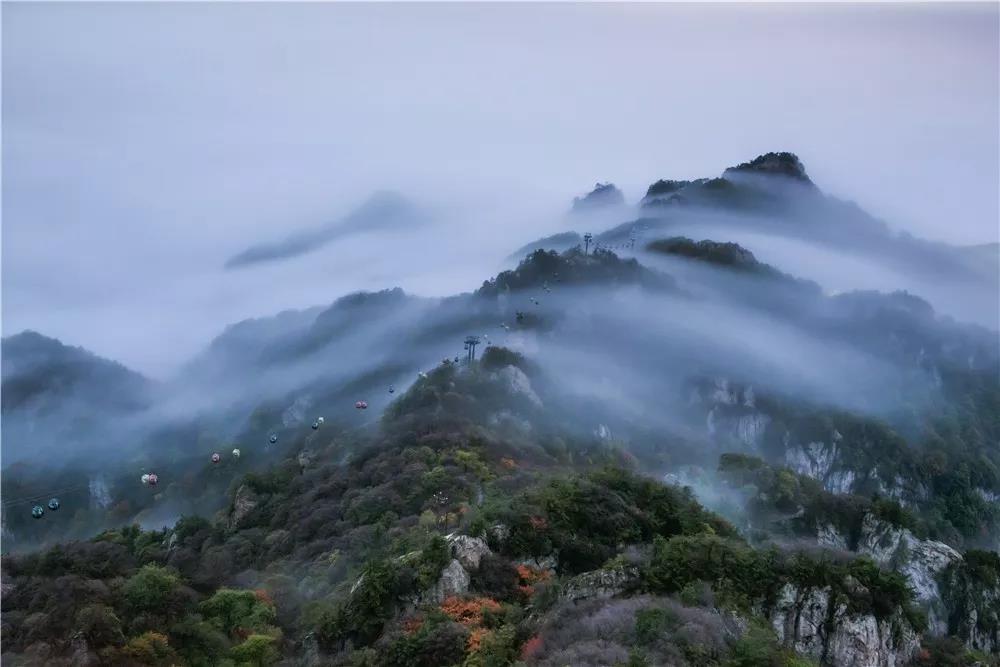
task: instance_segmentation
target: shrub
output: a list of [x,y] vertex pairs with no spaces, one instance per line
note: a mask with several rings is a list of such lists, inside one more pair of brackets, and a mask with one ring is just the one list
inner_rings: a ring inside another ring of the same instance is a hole
[[482,557],[478,570],[472,573],[471,580],[471,587],[476,591],[487,597],[503,601],[512,601],[518,596],[519,573],[511,561],[490,552]]
[[520,353],[501,346],[492,346],[487,347],[481,358],[481,367],[488,370],[492,370],[502,368],[508,366],[515,366],[525,370],[525,359]]
[[671,613],[665,608],[649,608],[636,611],[635,618],[636,616],[635,632],[637,640],[641,643],[646,644],[651,643],[657,639],[668,628],[674,623],[675,619]]
[[363,569],[359,578],[347,600],[322,614],[318,622],[317,632],[321,641],[328,645],[334,645],[350,639],[361,645],[368,645],[379,636],[386,620],[391,616],[397,583],[397,571],[388,560],[369,561]]
[[478,626],[483,623],[483,615],[486,610],[497,612],[501,609],[500,604],[494,600],[482,597],[466,599],[455,597],[448,597],[440,605],[440,610],[453,620],[468,627]]
[[181,584],[180,577],[170,569],[151,564],[143,567],[134,575],[127,580],[123,588],[123,593],[126,605],[129,611],[134,614],[147,613],[159,616],[171,617],[176,613]]
[[725,667],[807,667],[811,665],[810,661],[798,657],[791,651],[779,645],[771,629],[752,624],[733,647],[730,658],[725,662]]
[[552,480],[546,485],[529,490],[516,498],[509,509],[496,518],[510,527],[510,536],[503,546],[510,555],[546,556],[554,551],[558,553],[560,572],[573,574],[598,568],[616,554],[620,544],[648,542],[655,537],[712,532],[724,536],[735,536],[736,532],[727,522],[703,509],[689,493],[631,473],[621,468],[608,468],[591,474]]
[[384,664],[393,665],[408,665],[414,667],[436,667],[440,665],[451,665],[460,663],[465,655],[465,648],[469,634],[466,628],[449,620],[432,619],[423,623],[413,633],[396,638],[383,652]]
[[172,645],[177,653],[189,667],[211,667],[219,664],[229,649],[229,643],[225,635],[213,625],[193,615],[188,615],[169,628]]
[[259,634],[252,634],[242,643],[232,648],[231,653],[232,658],[240,665],[248,665],[254,667],[267,667],[274,664],[280,659],[280,655],[275,645],[275,638],[267,635]]
[[105,605],[97,604],[90,604],[81,609],[76,616],[76,627],[84,636],[90,646],[98,649],[110,645],[121,645],[124,641],[124,636],[121,627],[121,621],[111,608]]
[[516,634],[516,628],[512,625],[505,625],[497,630],[483,633],[479,637],[478,646],[474,649],[464,663],[464,667],[506,667],[515,661],[519,655]]
[[176,660],[176,655],[170,646],[167,637],[160,633],[149,631],[129,641],[121,651],[123,655],[145,665],[165,666],[174,664]]
[[230,637],[262,631],[273,624],[275,620],[275,610],[273,604],[253,591],[232,589],[220,589],[207,600],[201,603],[200,608],[207,621],[216,628]]

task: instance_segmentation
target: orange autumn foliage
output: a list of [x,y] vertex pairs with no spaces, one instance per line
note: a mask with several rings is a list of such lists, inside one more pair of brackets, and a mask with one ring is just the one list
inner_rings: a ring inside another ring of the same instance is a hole
[[484,638],[491,634],[491,631],[484,628],[474,628],[470,633],[467,642],[467,650],[471,652],[478,651]]
[[464,599],[453,596],[444,600],[440,605],[440,609],[453,620],[467,627],[481,626],[484,610],[498,612],[501,608],[500,604],[491,598],[479,597],[468,599]]
[[518,584],[517,589],[525,599],[529,598],[535,594],[535,588],[533,584],[549,579],[553,574],[547,570],[542,570],[534,568],[529,565],[518,565],[517,570]]
[[524,643],[521,653],[521,660],[527,660],[534,656],[540,649],[543,641],[539,635],[535,635]]
[[551,573],[546,570],[534,568],[528,565],[522,564],[516,567],[519,579],[518,589],[524,598],[529,598],[534,594],[535,590],[533,584],[550,579]]
[[412,635],[419,631],[424,622],[423,617],[413,617],[402,620],[402,625],[404,632],[408,635]]
[[500,459],[502,465],[509,470],[511,470],[517,467],[516,463],[513,458],[508,457],[504,457]]
[[525,564],[517,565],[517,573],[522,584],[532,584],[538,582],[547,580],[551,577],[551,573],[546,570],[535,568]]

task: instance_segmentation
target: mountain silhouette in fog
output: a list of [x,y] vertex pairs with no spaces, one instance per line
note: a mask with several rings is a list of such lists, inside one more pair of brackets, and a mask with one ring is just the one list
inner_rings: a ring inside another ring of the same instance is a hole
[[230,269],[242,268],[258,264],[286,260],[312,252],[334,241],[357,233],[380,230],[401,228],[420,223],[423,218],[416,208],[403,196],[395,192],[383,191],[374,194],[362,205],[346,216],[333,222],[297,230],[282,240],[259,243],[249,246],[226,261],[225,268]]

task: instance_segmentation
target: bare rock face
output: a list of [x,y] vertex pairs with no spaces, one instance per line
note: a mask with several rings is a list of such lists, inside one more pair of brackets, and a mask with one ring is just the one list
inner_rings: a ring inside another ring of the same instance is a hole
[[880,520],[872,514],[868,514],[863,518],[862,527],[857,546],[858,553],[867,555],[880,565],[889,563],[902,546],[910,541],[907,537],[909,531]]
[[767,415],[756,411],[748,411],[744,408],[722,410],[717,406],[710,409],[706,418],[706,428],[709,435],[716,437],[723,437],[730,438],[741,444],[747,451],[758,452],[768,425],[772,419]]
[[951,564],[962,560],[962,556],[955,550],[944,543],[916,538],[909,530],[892,525],[870,514],[864,516],[857,551],[872,558],[875,562],[884,567],[891,567],[905,576],[913,590],[915,601],[928,610],[928,630],[930,634],[939,635],[947,634],[947,613],[944,607],[938,582],[939,576]]
[[509,539],[511,531],[510,527],[502,523],[498,523],[490,527],[487,531],[487,537],[495,543],[502,545]]
[[322,663],[320,652],[319,645],[314,633],[310,632],[304,637],[299,646],[299,655],[298,659],[295,663],[296,667],[319,667]]
[[902,624],[903,629],[898,636],[894,635],[894,622],[878,621],[871,615],[853,616],[848,613],[846,605],[842,603],[835,612],[834,617],[835,631],[829,640],[827,656],[830,664],[861,667],[866,666],[895,667],[909,664],[913,656],[919,649],[919,638],[906,624]]
[[839,468],[841,453],[838,443],[841,438],[840,434],[834,430],[829,443],[817,441],[801,445],[788,446],[785,453],[785,464],[794,471],[822,482],[825,489],[830,492],[840,494],[850,493],[857,478],[853,471]]
[[298,464],[300,468],[305,469],[312,466],[316,458],[316,453],[310,449],[304,449],[299,452],[296,458]]
[[585,599],[614,597],[633,589],[639,583],[639,570],[634,566],[625,566],[621,567],[586,572],[575,577],[566,584],[564,590],[564,596],[570,600],[576,601]]
[[255,492],[245,485],[241,485],[237,491],[230,513],[229,528],[240,528],[246,518],[258,506],[259,501]]
[[515,561],[515,564],[528,566],[537,570],[545,571],[554,574],[559,562],[554,554],[536,558],[524,558]]
[[105,509],[111,506],[112,501],[106,480],[103,476],[90,477],[88,484],[91,505],[96,508]]
[[729,382],[727,378],[716,378],[712,386],[704,388],[692,397],[693,402],[702,402],[709,408],[706,417],[706,428],[709,436],[732,440],[739,443],[749,452],[759,452],[766,430],[771,421],[771,417],[756,409],[756,400],[752,386],[743,387]]
[[536,406],[541,406],[542,402],[533,388],[530,380],[523,371],[515,366],[511,365],[503,368],[496,372],[495,375],[506,387],[509,392],[513,395],[523,396]]
[[470,576],[458,560],[453,559],[443,570],[436,584],[421,597],[422,603],[439,604],[447,598],[453,596],[462,595],[469,591]]
[[919,649],[919,638],[904,619],[896,617],[880,620],[871,614],[852,614],[844,601],[831,603],[831,592],[828,587],[802,589],[786,583],[770,616],[772,625],[780,641],[798,652],[818,660],[823,664],[841,667],[903,667]]
[[298,396],[290,406],[283,411],[281,419],[283,427],[290,428],[300,425],[306,421],[306,414],[312,404],[312,400],[307,396]]
[[950,622],[948,629],[950,633],[962,638],[969,649],[993,654],[1000,653],[1000,585],[995,582],[992,585],[976,577],[968,577],[967,564],[963,561],[952,566],[941,576],[940,580],[945,591],[946,603]]
[[800,590],[789,584],[782,589],[771,618],[771,622],[779,639],[785,644],[790,646],[800,653],[817,657],[823,655],[826,636],[826,625],[830,592],[829,588]]
[[846,537],[842,535],[834,525],[830,524],[824,524],[817,529],[817,545],[827,548],[841,550],[848,550],[849,546]]
[[[971,649],[994,654],[1000,651],[1000,633],[996,630],[1000,613],[1000,591],[995,589],[982,591],[982,608],[976,607],[970,607],[965,618],[962,622],[968,629],[968,636],[965,643]],[[982,626],[993,627],[992,632]],[[990,618],[981,619],[982,615]],[[981,620],[988,621],[981,624]]]
[[486,555],[490,554],[491,551],[486,542],[481,538],[464,535],[457,535],[449,539],[452,555],[461,565],[467,571],[474,571],[478,569],[481,559]]
[[70,663],[71,667],[92,667],[100,664],[100,661],[95,651],[91,650],[82,634],[73,635],[70,645],[71,650]]

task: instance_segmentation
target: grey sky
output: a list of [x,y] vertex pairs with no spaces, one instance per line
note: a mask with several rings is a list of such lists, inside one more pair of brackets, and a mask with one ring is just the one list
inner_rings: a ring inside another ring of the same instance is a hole
[[[708,176],[768,150],[794,150],[820,186],[917,235],[961,244],[998,240],[998,5],[743,6],[711,5],[73,4],[7,4],[3,5],[3,334],[31,327],[157,375],[168,372],[234,319],[327,302],[350,290],[398,285],[421,294],[442,294],[474,288],[513,247],[566,225],[556,214],[597,180],[613,180],[634,200],[656,179]],[[449,225],[432,238],[401,234],[343,241],[290,265],[226,274],[220,268],[227,257],[256,242],[336,219],[378,189],[393,189],[449,211]]]

